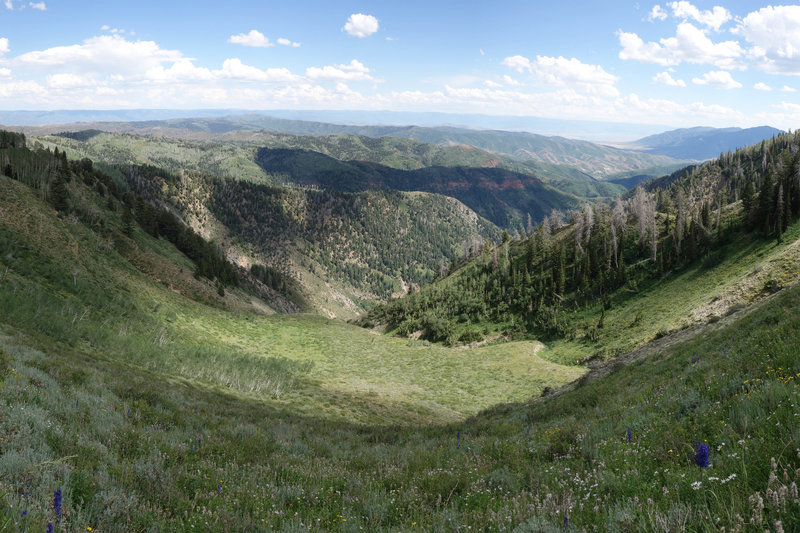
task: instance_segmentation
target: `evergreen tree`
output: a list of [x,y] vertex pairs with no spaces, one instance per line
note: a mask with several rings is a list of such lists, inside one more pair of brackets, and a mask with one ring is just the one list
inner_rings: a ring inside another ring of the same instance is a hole
[[742,192],[742,198],[741,196],[743,212],[746,220],[747,220],[753,210],[755,198],[755,188],[754,184],[752,180],[748,180]]
[[774,192],[773,177],[771,173],[767,173],[764,178],[758,198],[758,206],[757,223],[766,237],[771,233],[773,214],[774,198]]
[[68,207],[67,198],[68,200],[68,191],[66,182],[64,178],[60,173],[50,182],[49,192],[49,196],[48,198],[51,204],[57,211],[62,212],[66,211]]

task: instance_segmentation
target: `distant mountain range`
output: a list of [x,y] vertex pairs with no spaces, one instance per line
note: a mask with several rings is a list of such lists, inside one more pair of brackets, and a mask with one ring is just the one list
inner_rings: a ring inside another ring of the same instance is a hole
[[[374,138],[388,137],[410,139],[443,147],[469,146],[524,162],[565,165],[596,178],[601,179],[623,172],[649,173],[660,175],[673,171],[684,162],[669,157],[607,146],[584,141],[524,132],[470,129],[447,126],[436,127],[377,125],[348,125],[283,119],[251,113],[242,115],[128,122],[93,122],[47,126],[12,128],[33,135],[53,134],[66,130],[83,130],[91,128],[109,132],[123,132],[141,135],[155,135],[200,140],[253,141],[255,133],[271,132],[305,136],[356,135]],[[658,167],[659,172],[649,172]]]
[[627,141],[665,130],[666,126],[641,124],[556,119],[538,117],[443,113],[433,112],[417,112],[342,110],[271,110],[251,111],[239,109],[203,109],[185,110],[163,109],[125,109],[119,110],[64,110],[42,111],[0,111],[0,123],[9,126],[38,126],[54,124],[120,121],[164,120],[197,117],[217,117],[249,113],[289,120],[331,123],[346,125],[381,125],[456,126],[471,128],[537,132],[546,135],[557,135],[590,140],[610,140]]
[[757,143],[784,132],[770,126],[761,126],[746,129],[738,128],[723,128],[699,127],[679,129],[645,137],[625,146],[629,148],[653,154],[657,154],[684,160],[688,159],[701,161],[719,157],[720,154]]

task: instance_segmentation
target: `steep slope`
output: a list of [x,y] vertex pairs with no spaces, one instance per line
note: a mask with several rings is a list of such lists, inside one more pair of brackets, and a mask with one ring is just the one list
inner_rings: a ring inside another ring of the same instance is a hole
[[673,130],[643,138],[628,144],[630,148],[643,151],[652,154],[658,154],[685,160],[689,159],[703,161],[717,157],[721,154],[758,143],[784,132],[768,126],[749,128],[722,128],[700,127]]
[[573,347],[570,361],[594,357],[607,358],[634,348],[636,343],[718,317],[741,305],[749,303],[794,280],[800,271],[799,235],[800,185],[796,179],[800,136],[787,134],[664,179],[663,188],[653,185],[651,194],[641,186],[613,206],[588,207],[572,213],[570,227],[549,219],[524,240],[486,247],[475,259],[463,265],[454,274],[412,295],[374,309],[363,324],[383,324],[403,335],[415,333],[435,342],[468,343],[493,333],[558,341],[584,339],[581,348]]
[[426,191],[446,195],[460,200],[480,215],[501,227],[518,228],[525,223],[528,214],[535,220],[541,220],[553,210],[569,208],[578,204],[578,199],[548,186],[540,179],[499,168],[449,167],[437,166],[408,171],[403,171],[380,165],[353,161],[342,162],[319,153],[302,150],[274,149],[261,148],[256,155],[256,161],[268,174],[286,176],[287,181],[306,186],[313,186],[325,189],[348,191],[361,191],[375,189],[393,189],[407,191]]
[[351,317],[392,295],[431,281],[444,265],[449,265],[454,256],[463,255],[487,238],[498,238],[499,230],[454,199],[432,194],[385,190],[354,193],[268,186],[245,181],[225,180],[187,171],[180,178],[153,168],[127,167],[121,170],[127,184],[145,197],[171,206],[197,231],[223,245],[228,256],[247,269],[254,263],[263,263],[300,284],[305,299],[313,309],[329,316]]

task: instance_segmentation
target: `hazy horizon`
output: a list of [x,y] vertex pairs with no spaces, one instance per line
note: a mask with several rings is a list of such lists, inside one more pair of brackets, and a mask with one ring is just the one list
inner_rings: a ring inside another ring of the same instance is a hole
[[187,2],[88,3],[4,1],[0,6],[6,25],[0,32],[0,110],[51,110],[222,109],[298,112],[399,112],[516,117],[521,120],[564,119],[600,123],[656,126],[649,133],[686,126],[745,127],[768,125],[786,130],[800,122],[800,83],[800,5],[777,6],[743,1],[709,2],[675,1],[634,5],[514,1],[468,7],[456,2],[408,2],[361,8],[335,3],[303,1],[287,4]]

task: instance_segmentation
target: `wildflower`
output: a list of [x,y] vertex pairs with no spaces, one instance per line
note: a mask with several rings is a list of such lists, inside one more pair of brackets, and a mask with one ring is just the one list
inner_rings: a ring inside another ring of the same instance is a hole
[[565,513],[563,523],[564,521],[564,529],[567,530],[568,530],[569,526],[569,519],[567,513],[566,515]]
[[53,524],[49,522],[47,528],[46,533],[53,533]]
[[53,507],[57,518],[57,522],[60,522],[62,509],[62,492],[59,487],[54,493],[53,503]]
[[695,490],[699,490],[702,484],[702,482],[700,481],[696,481],[691,483],[691,487]]
[[460,431],[457,431],[457,449],[460,449]]
[[21,517],[24,518],[26,517],[28,513],[27,510],[23,510],[21,513]]
[[695,462],[699,467],[704,468],[709,467],[708,444],[702,443],[697,447],[697,452],[695,458]]
[[632,434],[630,429],[628,426],[627,431],[627,438],[628,442],[631,442],[632,440]]

